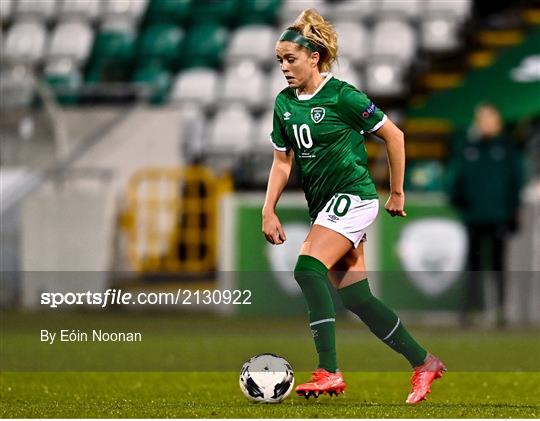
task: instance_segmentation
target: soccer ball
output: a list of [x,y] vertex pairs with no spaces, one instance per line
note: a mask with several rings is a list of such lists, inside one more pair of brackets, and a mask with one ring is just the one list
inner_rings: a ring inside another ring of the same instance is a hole
[[240,375],[239,382],[241,390],[248,399],[257,402],[274,403],[278,403],[284,400],[290,393],[294,385],[294,373],[289,363],[283,358],[273,354],[265,353],[253,357],[244,363]]

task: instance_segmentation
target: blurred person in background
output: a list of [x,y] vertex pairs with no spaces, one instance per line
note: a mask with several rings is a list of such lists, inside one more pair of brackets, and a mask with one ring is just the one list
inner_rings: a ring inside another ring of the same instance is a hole
[[500,326],[505,325],[504,312],[506,280],[505,269],[506,248],[509,235],[517,230],[519,223],[520,191],[523,183],[522,166],[519,154],[509,136],[504,130],[500,111],[492,104],[485,103],[477,106],[471,128],[466,132],[459,132],[453,140],[454,150],[448,168],[448,192],[451,203],[459,212],[467,231],[468,241],[466,293],[462,309],[461,321],[464,326],[470,325],[472,316],[484,308],[482,270],[492,271],[496,284],[496,323]]
[[262,216],[262,232],[271,244],[278,245],[287,240],[275,208],[288,181],[294,159],[299,166],[312,224],[310,231],[300,251],[294,274],[308,306],[310,326],[319,358],[319,364],[310,381],[296,387],[297,394],[304,397],[343,393],[346,386],[337,363],[335,339],[335,312],[329,281],[337,290],[346,308],[358,316],[380,340],[407,359],[413,368],[412,387],[406,403],[413,404],[425,399],[434,380],[442,376],[444,364],[429,353],[414,339],[394,312],[372,295],[367,278],[363,244],[366,239],[366,229],[376,218],[379,207],[376,189],[367,167],[367,155],[363,132],[374,132],[385,141],[391,173],[391,194],[384,207],[391,216],[405,217],[403,184],[405,164],[404,135],[365,94],[349,84],[333,77],[329,71],[337,56],[337,36],[331,25],[313,8],[301,13],[293,25],[283,32],[276,46],[276,55],[289,86],[279,93],[275,101],[272,140],[275,149]]

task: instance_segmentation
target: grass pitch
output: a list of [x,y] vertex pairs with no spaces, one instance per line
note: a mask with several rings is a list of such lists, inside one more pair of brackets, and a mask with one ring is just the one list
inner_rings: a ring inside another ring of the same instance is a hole
[[[308,370],[315,366],[315,353],[303,319],[282,321],[260,319],[240,320],[177,314],[87,314],[56,312],[36,315],[2,313],[0,352],[0,417],[59,418],[132,418],[176,417],[189,418],[432,418],[538,418],[540,414],[540,375],[539,364],[540,339],[537,330],[505,331],[475,331],[411,329],[417,337],[446,362],[449,371],[433,385],[429,400],[413,407],[404,403],[409,387],[410,370],[402,358],[387,348],[358,324],[343,320],[338,323],[338,354],[348,387],[346,394],[336,398],[323,397],[307,400],[292,395],[280,405],[252,404],[241,394],[238,384],[239,369],[245,359],[260,352],[275,352],[287,358],[295,370],[296,384],[309,378]],[[138,344],[39,344],[40,328],[76,327],[81,329],[110,326],[120,330],[132,329],[134,325],[146,333],[144,341]],[[87,367],[97,367],[91,373]]]
[[[539,395],[540,381],[538,373],[448,373],[434,384],[429,400],[413,407],[404,403],[408,388],[408,373],[350,373],[346,375],[349,390],[338,398],[323,397],[307,400],[292,395],[281,404],[258,404],[247,401],[238,388],[238,373],[3,373],[1,379],[2,417],[59,418],[101,417],[144,418],[230,418],[388,418],[462,418],[538,418],[540,411]],[[297,373],[296,378],[301,381],[307,377],[307,373]]]

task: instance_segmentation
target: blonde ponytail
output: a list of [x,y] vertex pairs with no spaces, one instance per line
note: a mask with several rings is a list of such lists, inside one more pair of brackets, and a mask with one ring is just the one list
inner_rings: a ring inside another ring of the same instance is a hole
[[336,61],[338,52],[337,39],[337,35],[332,25],[321,16],[317,10],[311,8],[303,11],[289,28],[299,32],[310,41],[321,48],[321,57],[318,65],[320,72],[326,72],[330,71],[332,64]]

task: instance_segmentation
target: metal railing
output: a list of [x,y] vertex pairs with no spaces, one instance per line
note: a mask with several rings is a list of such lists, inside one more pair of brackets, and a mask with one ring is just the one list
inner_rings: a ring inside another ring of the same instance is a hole
[[121,225],[127,237],[128,258],[134,269],[141,272],[208,272],[216,269],[219,198],[225,193],[232,190],[232,180],[228,176],[218,177],[209,169],[203,166],[193,166],[184,168],[148,168],[137,171],[131,178],[128,186],[127,209],[121,216]]

